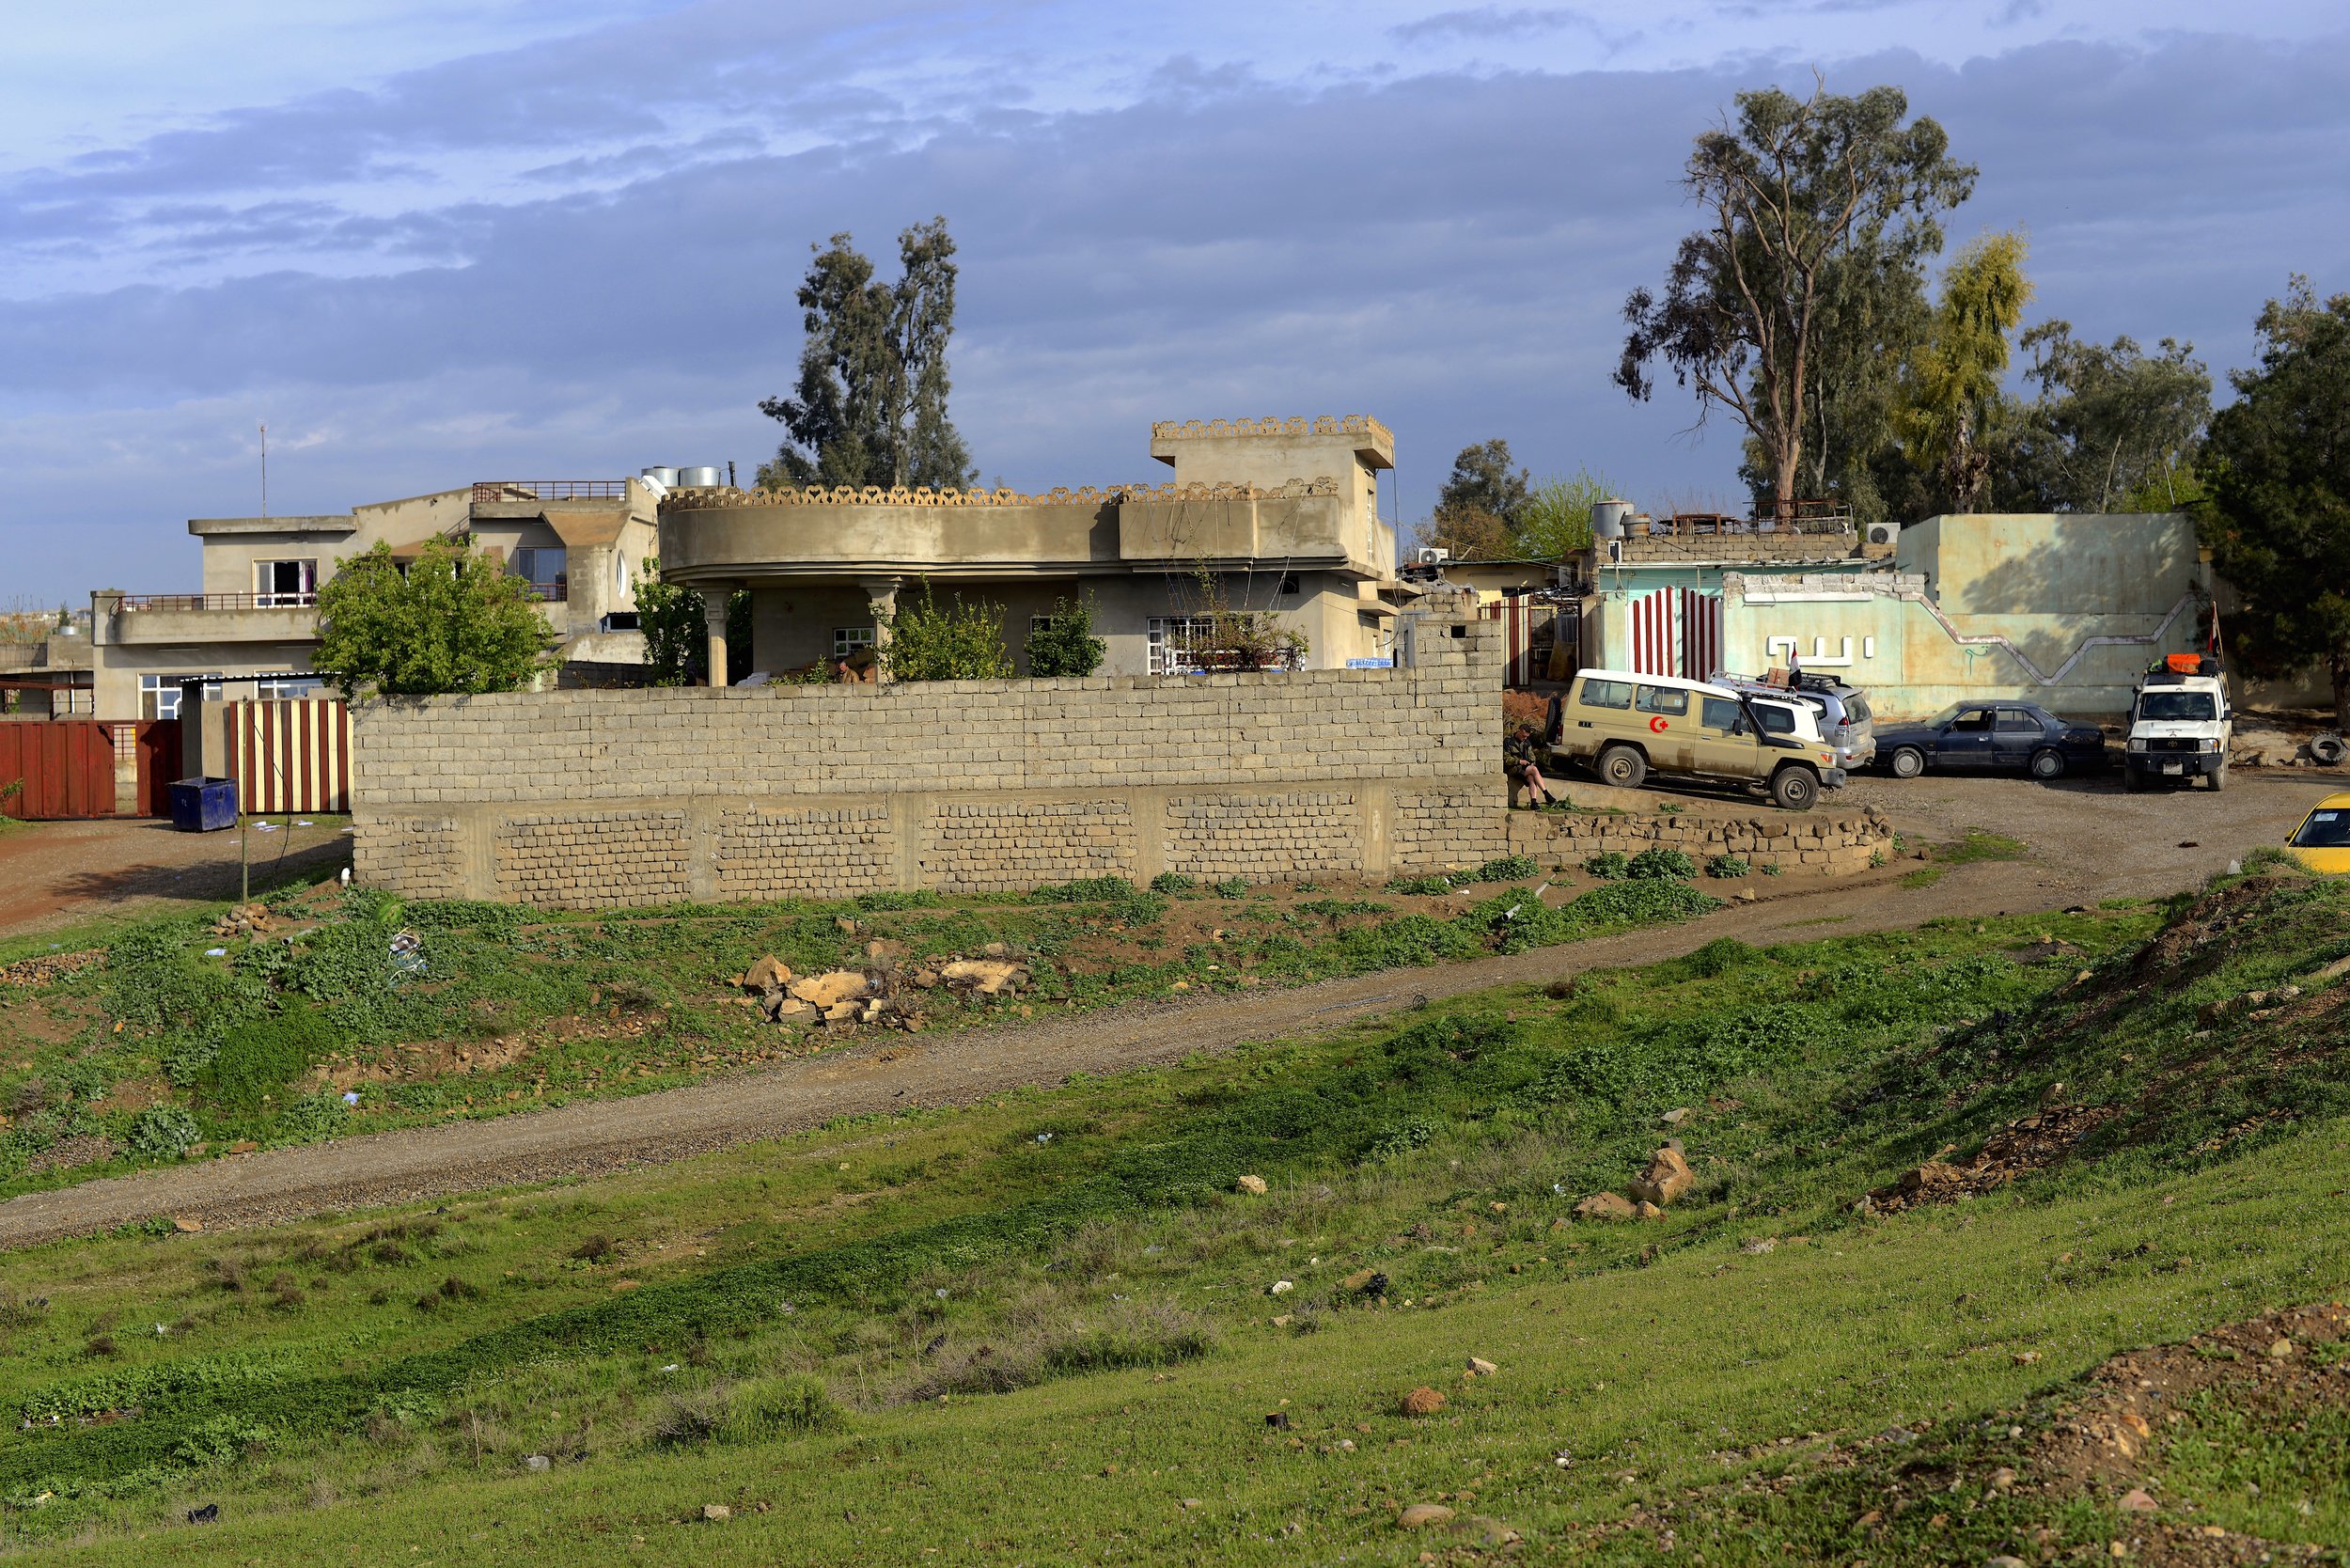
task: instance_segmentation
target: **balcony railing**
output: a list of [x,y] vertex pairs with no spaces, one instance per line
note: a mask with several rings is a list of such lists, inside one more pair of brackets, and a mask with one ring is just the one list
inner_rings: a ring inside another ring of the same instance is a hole
[[524,501],[624,500],[628,497],[628,479],[572,479],[478,481],[473,485],[472,499],[475,504]]
[[126,594],[119,596],[117,608],[123,611],[233,611],[257,609],[314,607],[318,599],[315,590],[258,593]]
[[550,584],[525,582],[525,587],[529,597],[541,602],[557,603],[567,602],[568,596],[567,584],[560,582]]

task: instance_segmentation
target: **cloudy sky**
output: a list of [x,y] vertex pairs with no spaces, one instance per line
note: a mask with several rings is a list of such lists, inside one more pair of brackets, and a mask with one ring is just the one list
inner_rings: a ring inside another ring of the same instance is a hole
[[944,212],[963,250],[953,411],[987,479],[1025,489],[1153,478],[1151,418],[1372,412],[1398,431],[1400,509],[1420,516],[1460,445],[1502,434],[1538,473],[1590,464],[1646,505],[1731,498],[1736,443],[1725,427],[1692,440],[1686,401],[1632,405],[1609,384],[1624,292],[1657,278],[1689,217],[1674,180],[1691,135],[1745,86],[1899,84],[1982,175],[1952,234],[2026,226],[2044,314],[2092,335],[2189,337],[2218,370],[2248,358],[2250,317],[2297,270],[2328,291],[2350,288],[2350,23],[2319,0],[1620,0],[1442,8],[1442,0],[1195,0],[1183,7],[1034,0],[84,0],[11,7],[0,90],[0,602],[196,587],[189,516],[253,513],[260,504],[256,425],[269,424],[271,511],[321,511],[497,477],[611,477],[655,463],[758,463],[779,433],[754,405],[788,384],[800,330],[791,294],[811,242],[843,229],[882,254],[906,224]]

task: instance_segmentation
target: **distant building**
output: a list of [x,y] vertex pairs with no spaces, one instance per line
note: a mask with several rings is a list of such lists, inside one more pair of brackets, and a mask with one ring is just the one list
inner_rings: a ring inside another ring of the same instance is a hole
[[1393,436],[1375,418],[1354,416],[1154,424],[1150,455],[1174,467],[1172,483],[1055,490],[1046,494],[861,489],[749,492],[716,486],[682,488],[660,502],[660,552],[665,578],[703,591],[713,645],[723,643],[727,598],[740,588],[753,596],[751,669],[778,675],[845,658],[867,663],[887,619],[922,590],[1003,606],[1007,644],[1024,672],[1026,636],[1062,601],[1085,600],[1107,649],[1104,675],[1172,673],[1217,666],[1216,610],[1261,612],[1306,639],[1302,667],[1329,668],[1393,656],[1397,589],[1394,525],[1380,516],[1377,473],[1394,466]]
[[469,541],[529,581],[553,631],[556,651],[566,662],[642,664],[642,642],[634,626],[635,575],[654,547],[655,487],[635,479],[490,481],[462,489],[361,506],[342,514],[191,520],[187,528],[202,544],[201,593],[97,592],[92,595],[91,637],[96,717],[113,720],[178,716],[183,684],[198,682],[208,698],[272,698],[308,695],[320,686],[310,659],[317,643],[317,593],[343,560],[386,542],[396,557],[411,558],[434,538]]

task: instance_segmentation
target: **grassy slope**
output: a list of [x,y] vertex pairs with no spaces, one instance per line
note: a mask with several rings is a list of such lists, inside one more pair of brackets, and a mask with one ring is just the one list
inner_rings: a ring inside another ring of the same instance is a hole
[[[1473,884],[1465,876],[1409,896],[1332,898],[1314,888],[1197,890],[1173,898],[1138,892],[1113,878],[1021,896],[954,900],[881,894],[852,902],[679,908],[541,919],[508,905],[423,902],[402,906],[378,894],[300,888],[272,901],[297,939],[216,937],[202,916],[147,921],[111,938],[106,964],[39,987],[0,988],[0,1197],[130,1169],[141,1157],[132,1132],[137,1109],[160,1101],[190,1110],[196,1135],[219,1150],[242,1139],[269,1145],[650,1090],[821,1047],[825,1033],[765,1024],[724,980],[768,952],[803,973],[859,963],[872,939],[902,943],[913,961],[1004,943],[1037,966],[1034,989],[995,1006],[955,1003],[943,990],[926,995],[926,1027],[971,1027],[1042,1007],[1077,1011],[1179,990],[1234,990],[1468,957],[1690,917],[1714,904],[1684,883],[1614,883],[1514,921],[1502,912],[1527,902],[1523,889]],[[42,1152],[73,1136],[105,1135],[125,1147],[118,1156],[39,1169]],[[421,980],[394,977],[384,954],[402,928],[421,932],[429,968]],[[1495,874],[1532,875],[1532,862],[1492,862]],[[336,1090],[357,1085],[360,1108],[347,1113]],[[347,1074],[322,1085],[311,1070]]]
[[[588,1543],[716,1560],[1130,1557],[1417,1556],[1388,1509],[1438,1496],[1522,1529],[1547,1555],[1634,1503],[1721,1480],[1726,1450],[2001,1409],[2113,1351],[2339,1289],[2349,1228],[2335,1194],[2344,1092],[2326,1058],[2342,1014],[2199,1031],[2198,1004],[2301,974],[2350,949],[2348,888],[2251,883],[2130,960],[2144,917],[2039,917],[1748,953],[1731,945],[1552,998],[1519,993],[1384,1037],[1369,1032],[719,1156],[579,1191],[468,1203],[431,1235],[366,1239],[377,1222],[323,1223],[227,1242],[232,1280],[197,1261],[221,1244],[119,1239],[12,1258],[11,1278],[55,1305],[22,1313],[0,1378],[28,1408],[122,1369],[275,1356],[269,1398],[340,1399],[340,1433],[281,1419],[252,1461],[112,1488],[147,1430],[179,1438],[268,1398],[153,1400],[140,1419],[0,1443],[0,1486],[20,1502],[39,1475],[80,1468],[82,1492],[15,1515],[16,1530],[102,1529],[94,1553],[201,1498],[219,1498],[231,1525],[173,1539],[194,1554],[311,1556],[393,1538],[453,1559],[565,1561]],[[2096,1134],[2104,1158],[1969,1204],[1856,1224],[1851,1199],[1949,1141],[1968,1145],[2061,1077],[2084,1103],[2133,1106]],[[1702,1106],[1684,1134],[1704,1183],[1658,1226],[1553,1228],[1574,1196],[1625,1170],[1669,1104]],[[855,1409],[846,1433],[665,1449],[678,1416],[812,1372]],[[2034,968],[1986,957],[2043,931],[2081,945]],[[1398,1394],[1423,1380],[1452,1394],[1445,1415],[1415,1423],[1393,1413]],[[1364,1306],[1337,1282],[1358,1266],[1389,1274],[1387,1307]],[[1237,1161],[1275,1179],[1270,1200],[1222,1197]],[[1502,1363],[1500,1377],[1462,1385],[1456,1369],[1473,1352]],[[123,1323],[177,1315],[164,1340],[132,1341]],[[2030,1001],[2108,949],[2092,982]],[[708,1501],[737,1509],[725,1527],[677,1524]],[[549,1475],[516,1473],[531,1451],[564,1456]],[[112,1359],[78,1356],[93,1333],[119,1342]],[[1613,1535],[1606,1554],[1639,1557],[1646,1536]],[[1737,1240],[1791,1236],[1760,1257]],[[1292,1434],[1262,1424],[1285,1398]],[[956,1392],[1045,1378],[1016,1393]]]

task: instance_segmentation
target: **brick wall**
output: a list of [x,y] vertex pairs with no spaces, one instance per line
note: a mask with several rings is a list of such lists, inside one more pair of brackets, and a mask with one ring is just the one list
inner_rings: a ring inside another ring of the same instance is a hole
[[1746,858],[1754,869],[1775,864],[1784,870],[1843,876],[1868,868],[1873,856],[1892,857],[1894,829],[1873,806],[1855,814],[1777,812],[1752,818],[1685,814],[1636,814],[1611,815],[1516,811],[1509,814],[1508,833],[1512,853],[1532,855],[1549,866],[1575,866],[1592,855],[1612,851],[1629,855],[1652,847],[1681,849],[1702,865],[1717,855]]
[[1507,837],[1500,737],[1500,625],[1437,611],[1409,618],[1405,667],[1263,674],[740,689],[589,690],[373,701],[353,708],[355,875],[411,896],[467,896],[563,907],[840,895],[888,887],[986,892],[1114,873],[1141,882],[1161,871],[1266,881],[1324,873],[1379,875],[1477,862],[1504,852]]

